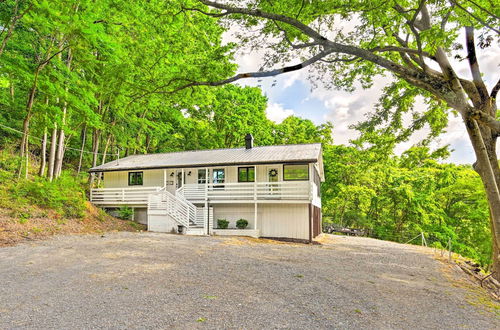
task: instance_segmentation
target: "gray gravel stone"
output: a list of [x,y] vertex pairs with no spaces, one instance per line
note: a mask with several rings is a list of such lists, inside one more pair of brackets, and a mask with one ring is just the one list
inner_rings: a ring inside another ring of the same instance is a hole
[[303,329],[321,328],[420,329],[453,329],[458,328],[499,329],[500,321],[496,315],[474,299],[481,294],[467,288],[467,280],[464,275],[434,259],[429,251],[417,247],[358,237],[331,237],[325,245],[279,244],[260,243],[240,238],[195,237],[148,233],[116,233],[99,236],[60,236],[49,240],[0,249],[0,329],[21,328],[57,329],[66,328],[90,329],[95,328],[129,329],[186,328],[240,328],[249,329],[272,328]]

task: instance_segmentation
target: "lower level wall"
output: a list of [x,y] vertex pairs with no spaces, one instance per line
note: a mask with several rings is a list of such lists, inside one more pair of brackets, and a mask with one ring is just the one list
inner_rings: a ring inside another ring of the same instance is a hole
[[[265,237],[289,238],[309,240],[309,204],[257,204],[257,228],[260,232],[260,236]],[[249,221],[248,229],[255,229],[254,208],[254,204],[213,204],[214,222],[214,228],[217,228],[217,219],[225,219],[229,221],[229,228],[236,228],[236,221],[241,218],[245,219]]]
[[258,218],[258,227],[260,230],[260,236],[265,237],[290,238],[299,239],[309,239],[309,204],[263,204],[258,206],[260,211]]
[[213,224],[214,228],[217,228],[217,219],[224,219],[230,222],[227,228],[236,228],[236,221],[240,219],[244,219],[249,222],[248,227],[254,229],[254,204],[214,204],[213,207]]
[[162,214],[149,214],[147,223],[148,231],[157,232],[176,233],[178,230],[178,223],[173,219],[169,216]]
[[148,220],[147,213],[147,208],[134,208],[134,221],[138,222],[138,223],[147,225]]

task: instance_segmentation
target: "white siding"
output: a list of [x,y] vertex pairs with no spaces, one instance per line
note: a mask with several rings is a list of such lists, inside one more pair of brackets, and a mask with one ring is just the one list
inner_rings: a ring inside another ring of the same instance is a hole
[[147,225],[148,227],[148,231],[157,232],[164,232],[169,233],[169,232],[173,233],[177,232],[178,227],[178,223],[168,215],[150,214],[148,216],[148,221]]
[[[129,171],[115,171],[113,172],[106,172],[104,175],[104,179],[103,183],[105,188],[120,188],[129,187],[128,182],[128,175]],[[163,186],[163,170],[144,170],[143,183],[143,187],[152,186]],[[139,172],[141,171],[134,171]],[[135,172],[131,171],[129,172]]]
[[[133,171],[113,171],[104,173],[104,188],[121,188],[128,187],[128,173]],[[154,169],[152,170],[142,170],[144,174],[143,182],[143,186],[164,186],[164,169]],[[256,165],[256,182],[268,182],[268,173],[270,168],[276,168],[278,171],[278,180],[283,181],[283,164],[267,164],[265,165]],[[212,177],[213,169],[218,169],[223,168],[225,171],[225,183],[238,183],[238,167],[243,167],[252,166],[254,165],[242,165],[240,166],[212,167],[209,168],[209,182],[212,182]],[[177,182],[176,172],[181,172],[183,169],[166,169],[166,180],[168,191],[175,191]],[[205,171],[205,168],[184,168],[184,179],[186,184],[196,184],[199,170]],[[192,175],[188,175],[190,171]],[[140,172],[141,170],[135,170]]]
[[[264,237],[277,237],[303,239],[309,239],[309,208],[308,204],[258,204],[257,227],[260,231],[260,235]],[[217,219],[225,219],[229,221],[229,228],[235,228],[237,219],[243,218],[249,221],[249,228],[254,228],[254,204],[227,204],[225,205],[214,205],[214,228],[217,228]]]
[[308,204],[260,204],[258,207],[258,229],[260,229],[260,235],[264,237],[281,237],[303,239],[309,239],[309,208]]
[[242,218],[248,220],[249,224],[247,228],[254,228],[254,204],[231,204],[227,205],[219,205],[213,206],[213,224],[214,228],[217,228],[217,219],[225,219],[229,221],[229,228],[236,228],[236,221]]

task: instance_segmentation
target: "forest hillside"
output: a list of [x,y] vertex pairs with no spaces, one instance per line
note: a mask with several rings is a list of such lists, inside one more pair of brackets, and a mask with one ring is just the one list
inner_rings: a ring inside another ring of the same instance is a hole
[[[192,1],[127,1],[123,0],[39,1],[8,0],[0,2],[0,20],[4,28],[0,35],[0,235],[14,224],[29,231],[49,231],[71,219],[92,218],[98,230],[112,229],[139,230],[134,224],[115,223],[106,228],[109,218],[87,204],[88,169],[116,158],[134,154],[244,146],[244,135],[251,132],[257,145],[289,144],[319,142],[323,144],[326,180],[322,185],[323,223],[365,229],[370,237],[403,242],[423,233],[431,246],[444,247],[451,238],[454,251],[476,260],[486,267],[491,263],[491,238],[488,207],[480,177],[469,165],[446,164],[447,146],[433,151],[427,141],[411,148],[399,156],[394,153],[394,148],[403,138],[391,133],[371,132],[369,139],[354,141],[348,146],[336,145],[332,138],[335,123],[316,124],[308,119],[291,116],[277,124],[266,117],[268,100],[260,88],[229,85],[165,90],[174,83],[200,80],[213,81],[235,74],[237,67],[234,60],[235,43],[222,43],[225,27],[197,11],[182,11],[182,6]],[[433,117],[436,131],[443,128],[443,122]]]

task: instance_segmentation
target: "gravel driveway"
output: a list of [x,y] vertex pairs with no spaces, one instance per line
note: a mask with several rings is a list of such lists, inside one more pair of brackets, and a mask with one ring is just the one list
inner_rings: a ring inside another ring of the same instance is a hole
[[280,244],[240,238],[194,237],[147,233],[117,233],[104,236],[61,236],[49,240],[0,249],[0,328],[243,328],[248,329],[271,328],[454,328],[499,329],[499,317],[487,309],[488,300],[470,288],[466,278],[456,270],[434,259],[429,250],[365,238],[325,236],[323,245]]

